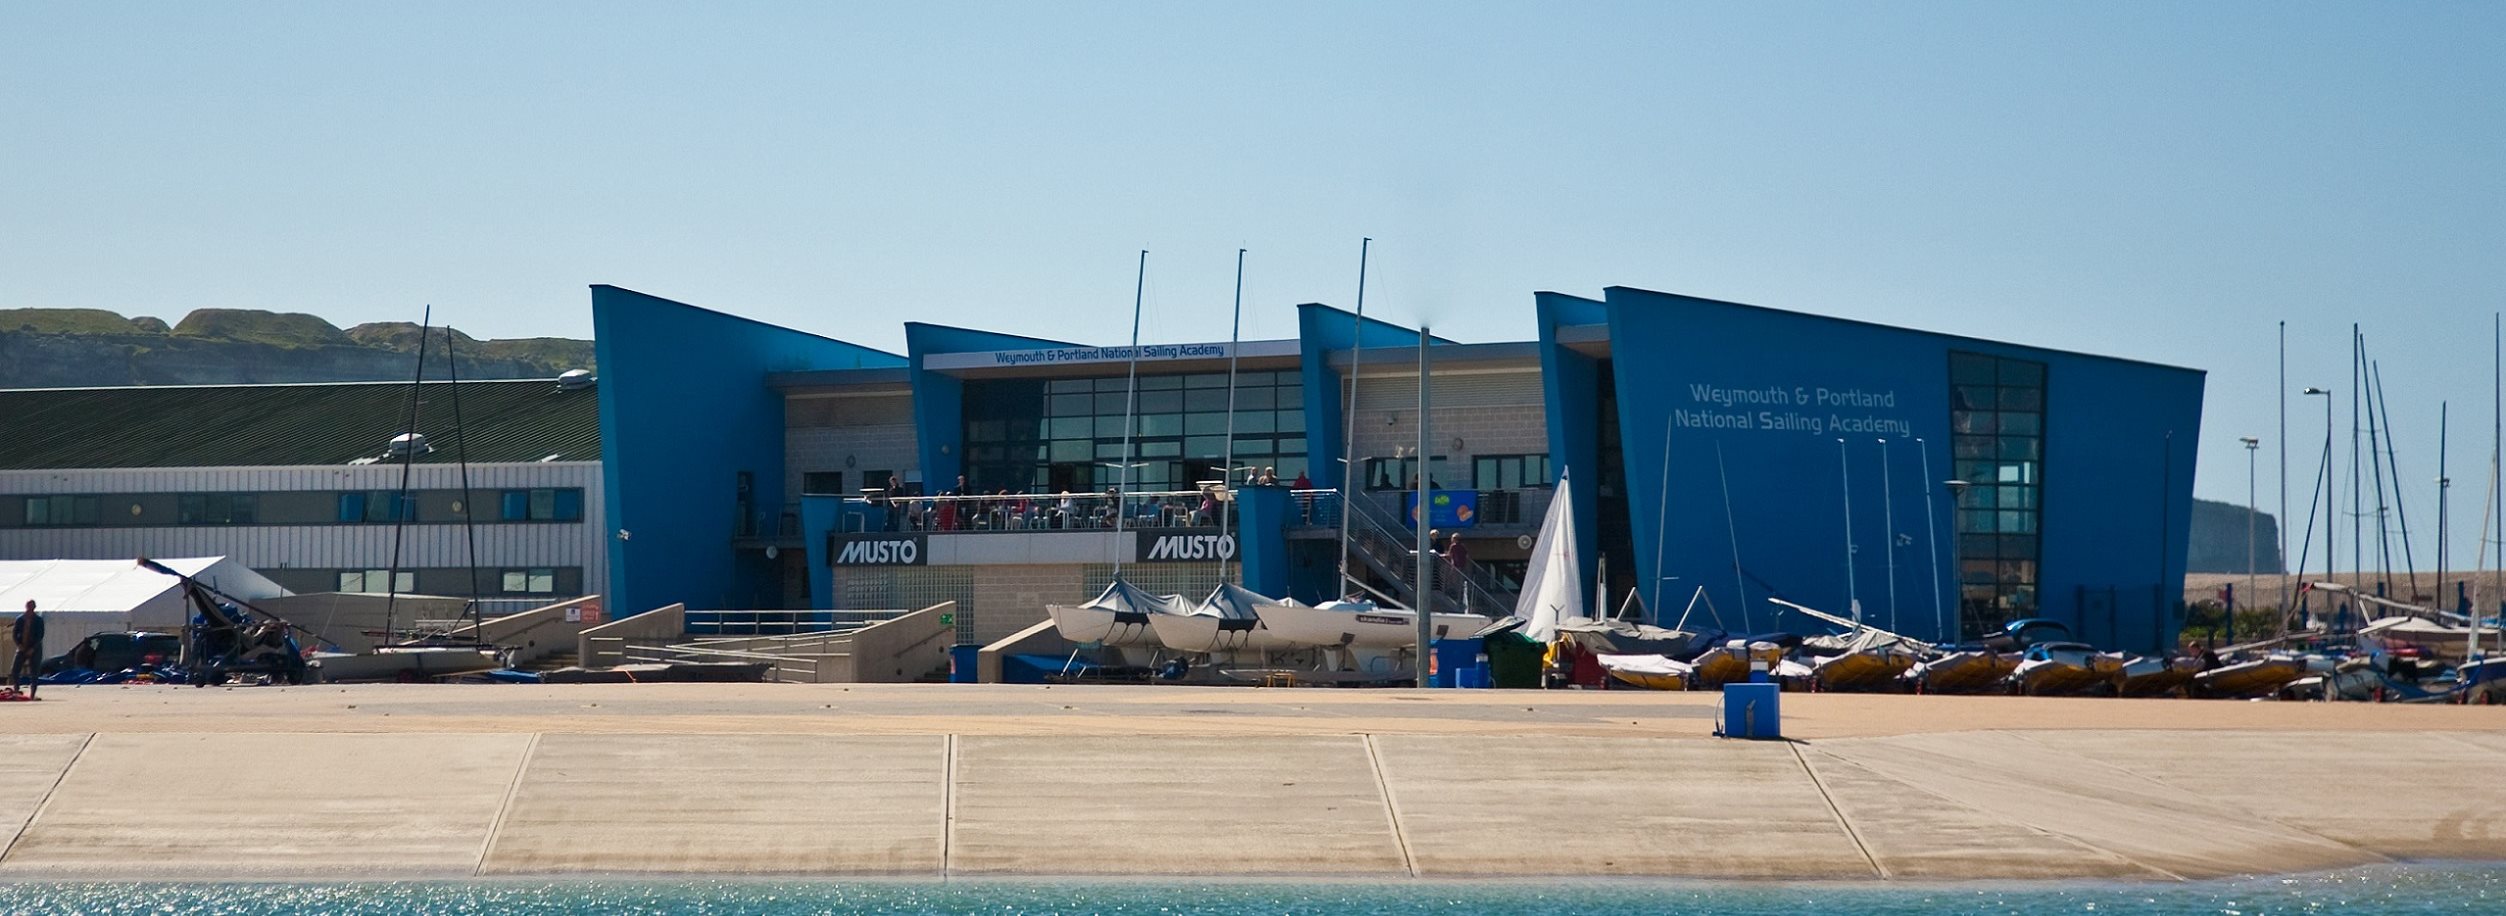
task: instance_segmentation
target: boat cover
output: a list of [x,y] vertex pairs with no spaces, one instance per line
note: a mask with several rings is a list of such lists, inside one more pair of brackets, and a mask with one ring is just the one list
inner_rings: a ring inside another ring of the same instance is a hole
[[1625,655],[1661,654],[1678,655],[1690,651],[1698,634],[1623,620],[1598,620],[1586,617],[1566,617],[1557,624],[1558,635],[1573,639],[1598,653]]
[[1222,583],[1206,598],[1188,612],[1193,615],[1212,616],[1227,620],[1257,620],[1255,606],[1263,604],[1298,605],[1294,599],[1273,599],[1233,583]]
[[1694,670],[1692,665],[1676,661],[1659,654],[1605,654],[1597,654],[1597,660],[1605,669],[1640,674],[1686,676]]
[[1113,611],[1118,615],[1151,613],[1184,615],[1193,613],[1193,605],[1180,595],[1154,595],[1119,578],[1108,585],[1101,595],[1080,606],[1087,608]]

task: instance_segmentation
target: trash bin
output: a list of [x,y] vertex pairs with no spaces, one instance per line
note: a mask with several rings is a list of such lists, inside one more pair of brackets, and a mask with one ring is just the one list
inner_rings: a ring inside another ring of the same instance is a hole
[[1481,675],[1474,675],[1473,671],[1484,671],[1487,664],[1484,640],[1472,638],[1454,638],[1435,641],[1432,646],[1434,657],[1434,674],[1430,682],[1437,687],[1467,687],[1478,686]]
[[949,682],[960,684],[978,683],[979,657],[982,646],[971,644],[952,645],[949,651],[950,665]]

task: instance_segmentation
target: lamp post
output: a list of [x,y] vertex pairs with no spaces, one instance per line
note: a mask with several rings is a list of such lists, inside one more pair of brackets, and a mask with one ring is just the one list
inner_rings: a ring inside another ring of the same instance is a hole
[[2332,514],[2336,509],[2336,498],[2330,464],[2333,454],[2333,403],[2330,390],[2317,387],[2307,387],[2301,391],[2301,395],[2324,397],[2325,429],[2323,451],[2325,490],[2325,537],[2326,541],[2325,572],[2326,581],[2334,580],[2335,548]]
[[[2248,545],[2248,569],[2246,601],[2254,600],[2257,563],[2256,548],[2257,507],[2255,478],[2256,470],[2256,455],[2259,443],[2258,437],[2239,437],[2249,456]],[[2227,609],[2222,629],[2224,641],[2230,644],[2234,644],[2234,614],[2236,609],[2232,601]]]
[[1962,534],[1957,521],[1962,515],[1962,496],[1971,483],[1963,479],[1949,479],[1941,483],[1951,492],[1952,510],[1952,536],[1950,540],[1953,580],[1956,585],[1955,594],[1960,598],[1956,604],[1957,612],[1954,622],[1956,641],[1963,641],[1966,631],[1964,627],[1966,613],[1965,587],[1961,554],[1961,542]]

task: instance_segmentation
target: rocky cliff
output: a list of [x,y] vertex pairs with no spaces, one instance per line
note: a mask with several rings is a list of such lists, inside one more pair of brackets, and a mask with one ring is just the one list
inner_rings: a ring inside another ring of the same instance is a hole
[[[234,309],[199,309],[172,325],[153,317],[126,318],[110,311],[81,309],[0,309],[0,388],[404,380],[412,376],[420,335],[414,322],[381,322],[341,329],[313,315]],[[429,337],[427,377],[444,378],[450,367],[443,357],[448,337],[463,379],[548,378],[569,369],[594,368],[592,342],[558,337],[479,341],[452,329],[436,329]]]

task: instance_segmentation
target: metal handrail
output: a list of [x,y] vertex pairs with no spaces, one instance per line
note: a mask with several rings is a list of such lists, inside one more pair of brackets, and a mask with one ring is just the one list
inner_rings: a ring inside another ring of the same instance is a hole
[[846,504],[887,514],[885,530],[963,533],[999,531],[1114,530],[1117,505],[1125,528],[1217,528],[1224,513],[1211,504],[1232,500],[1232,490],[1216,483],[1206,489],[1159,491],[1134,491],[1118,494],[1094,492],[1008,493],[941,496],[870,496],[845,498]]

